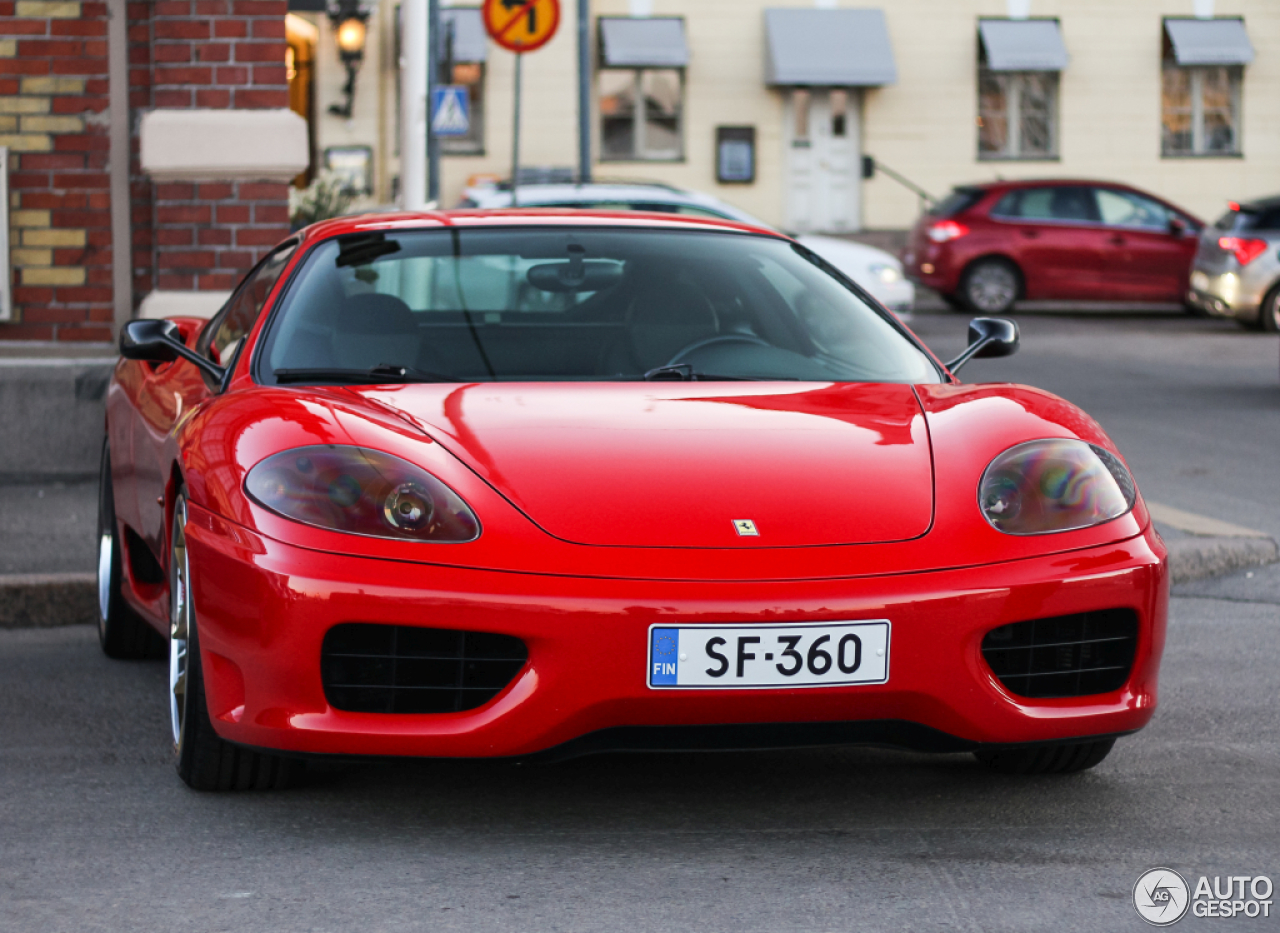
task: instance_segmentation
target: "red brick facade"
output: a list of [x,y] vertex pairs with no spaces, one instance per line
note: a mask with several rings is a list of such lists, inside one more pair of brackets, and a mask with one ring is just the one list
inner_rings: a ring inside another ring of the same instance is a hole
[[[0,1],[0,144],[11,147],[11,229],[15,311],[13,323],[0,323],[0,339],[110,340],[113,310],[108,107],[107,4],[100,2]],[[154,109],[255,109],[288,107],[285,28],[286,0],[161,0],[128,3],[129,108],[133,135],[130,173],[134,305],[153,290],[227,291],[288,230],[287,183],[249,181],[155,182],[140,170],[138,132],[141,113]]]
[[11,148],[10,220],[15,322],[0,324],[0,339],[111,340],[112,287],[107,108],[107,12],[105,2],[45,3],[0,2],[0,144]]
[[[164,0],[129,3],[131,111],[159,108],[194,109],[259,109],[288,107],[285,28],[287,0]],[[134,290],[137,297],[154,290],[228,291],[262,255],[288,232],[288,184],[252,182],[152,183],[138,169],[135,136],[133,175],[134,253]]]

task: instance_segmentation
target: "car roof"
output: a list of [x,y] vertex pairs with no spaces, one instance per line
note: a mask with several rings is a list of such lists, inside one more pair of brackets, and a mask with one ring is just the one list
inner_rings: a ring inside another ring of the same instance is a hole
[[1083,178],[1033,178],[1031,179],[1007,179],[956,185],[953,190],[1007,190],[1032,187],[1051,187],[1078,186],[1082,185],[1142,191],[1127,183],[1110,180]]
[[1239,209],[1243,211],[1254,212],[1258,212],[1280,208],[1280,196],[1273,196],[1264,198],[1255,199],[1245,202],[1239,202]]
[[585,226],[663,229],[697,229],[762,234],[781,239],[787,238],[768,227],[715,218],[640,211],[605,211],[533,207],[510,209],[466,209],[414,212],[406,211],[344,216],[316,223],[302,230],[304,240],[313,241],[350,233],[442,228]]
[[[584,201],[642,201],[700,207],[721,212],[737,220],[763,227],[763,222],[735,207],[704,193],[657,183],[616,181],[582,183],[538,183],[519,186],[519,198],[526,204]],[[512,194],[508,186],[479,186],[466,189],[463,194],[481,208],[488,206],[505,207],[511,203]]]

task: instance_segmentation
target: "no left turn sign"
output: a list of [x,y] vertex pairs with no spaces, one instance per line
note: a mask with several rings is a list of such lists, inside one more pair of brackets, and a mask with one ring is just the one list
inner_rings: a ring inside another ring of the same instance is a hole
[[529,52],[541,47],[553,37],[558,27],[560,18],[559,0],[485,0],[482,10],[482,16],[489,35],[496,43],[509,50],[518,53]]

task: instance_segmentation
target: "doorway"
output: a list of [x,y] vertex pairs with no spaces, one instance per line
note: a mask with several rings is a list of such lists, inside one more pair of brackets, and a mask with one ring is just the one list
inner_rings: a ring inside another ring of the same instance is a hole
[[861,210],[860,187],[860,162],[861,94],[856,88],[797,88],[786,91],[784,118],[786,226],[797,232],[853,232],[860,229]]

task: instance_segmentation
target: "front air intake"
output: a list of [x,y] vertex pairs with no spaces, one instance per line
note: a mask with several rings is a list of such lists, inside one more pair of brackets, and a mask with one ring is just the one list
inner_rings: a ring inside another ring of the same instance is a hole
[[331,706],[343,711],[385,713],[443,713],[470,710],[482,706],[504,689],[525,665],[529,654],[521,639],[500,634],[362,623],[345,623],[328,630],[322,645],[321,672],[326,698]]
[[1013,623],[989,631],[982,641],[982,654],[993,672],[1010,693],[1029,698],[1055,698],[1084,696],[1109,692],[1120,688],[1128,678],[1135,654],[1138,624],[1136,614],[1129,609],[1113,609]]

